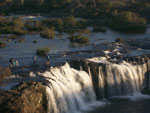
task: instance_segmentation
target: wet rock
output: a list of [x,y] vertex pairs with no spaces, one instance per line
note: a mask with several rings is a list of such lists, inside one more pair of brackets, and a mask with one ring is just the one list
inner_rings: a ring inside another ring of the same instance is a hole
[[85,72],[89,73],[88,70],[88,61],[86,60],[81,60],[81,64],[82,70],[87,71]]
[[45,91],[46,91],[44,86],[43,85],[43,84],[36,82],[24,82],[22,83],[11,90],[9,91],[0,91],[0,113],[47,113],[47,106],[46,95]]
[[98,65],[95,63],[91,63],[93,62],[89,63],[90,68],[90,72],[92,76],[91,75],[92,79],[93,87],[94,88],[97,99],[100,99],[99,84],[99,76]]
[[81,69],[80,64],[80,60],[70,60],[69,63],[71,67],[76,69],[79,70]]

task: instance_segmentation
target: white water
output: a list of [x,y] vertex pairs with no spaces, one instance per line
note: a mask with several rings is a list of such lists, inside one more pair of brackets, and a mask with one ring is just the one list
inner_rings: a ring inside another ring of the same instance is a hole
[[93,88],[90,76],[85,72],[83,71],[79,71],[75,70],[72,68],[67,64],[64,65],[64,66],[57,68],[58,67],[51,69],[50,70],[42,74],[46,79],[48,81],[47,91],[48,97],[49,113],[71,113],[84,109],[88,104],[93,102],[96,100],[94,90],[93,92]]
[[[84,111],[87,109],[91,109],[93,107],[91,103],[96,103],[96,104],[93,105],[104,105],[107,103],[97,103],[96,102],[95,91],[94,93],[92,82],[92,76],[97,76],[92,74],[91,72],[89,76],[86,72],[82,71],[78,71],[72,68],[70,68],[69,64],[65,64],[64,66],[54,68],[42,74],[47,80],[48,81],[48,85],[47,89],[49,106],[49,113],[74,113]],[[127,98],[131,98],[135,99],[140,98],[145,98],[145,96],[141,96],[140,93],[142,89],[144,87],[145,75],[146,71],[147,73],[147,64],[135,65],[125,62],[123,62],[119,64],[102,62],[99,63],[106,63],[105,68],[106,72],[104,72],[104,67],[100,66],[98,68],[99,93],[102,99],[103,98],[115,96],[129,95],[130,93],[130,96],[126,96]]]
[[[63,66],[52,68],[43,73],[41,73],[36,74],[32,73],[31,72],[29,76],[33,78],[37,76],[38,77],[44,77],[43,82],[46,83],[46,87],[48,103],[48,113],[79,113],[87,111],[85,110],[89,110],[92,108],[96,108],[96,106],[102,106],[106,104],[108,102],[103,102],[101,101],[97,102],[96,97],[96,92],[98,92],[100,98],[114,97],[115,96],[119,97],[123,95],[124,95],[123,97],[127,98],[131,98],[135,99],[140,98],[147,98],[147,96],[141,96],[140,93],[145,83],[144,84],[145,78],[145,74],[147,71],[147,65],[145,64],[138,64],[134,65],[126,62],[119,63],[121,64],[112,63],[108,61],[104,58],[94,58],[88,60],[93,61],[97,63],[102,63],[105,65],[103,66],[97,66],[97,73],[93,75],[92,70],[95,68],[89,67],[89,74],[82,70],[77,70],[70,67],[68,63],[67,63]],[[99,80],[93,81],[93,82],[97,82],[98,81],[98,90],[94,91],[93,87],[92,80],[96,75],[98,79]],[[4,85],[3,88],[5,89]],[[5,86],[8,87],[8,85]],[[29,79],[32,80],[34,79]]]
[[[106,65],[104,66],[99,66],[98,69],[98,74],[99,82],[98,80],[99,87],[98,85],[99,91],[99,95],[101,98],[115,96],[131,94],[136,93],[140,93],[143,88],[145,85],[145,78],[147,70],[147,66],[146,62],[145,64],[138,65],[140,64],[133,64],[135,65],[125,62],[123,62],[119,64],[109,62],[105,59],[97,58],[89,59],[89,60],[98,63],[103,63]],[[105,93],[104,91],[105,89]]]

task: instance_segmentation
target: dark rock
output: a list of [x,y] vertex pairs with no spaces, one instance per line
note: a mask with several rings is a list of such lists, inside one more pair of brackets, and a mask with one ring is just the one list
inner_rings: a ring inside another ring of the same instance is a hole
[[92,76],[92,81],[95,92],[96,96],[99,101],[100,97],[99,86],[99,78],[98,65],[94,63],[90,62],[92,63],[89,63],[91,75],[92,75],[91,78]]
[[70,60],[69,63],[71,67],[76,69],[79,70],[81,69],[80,64],[80,60]]

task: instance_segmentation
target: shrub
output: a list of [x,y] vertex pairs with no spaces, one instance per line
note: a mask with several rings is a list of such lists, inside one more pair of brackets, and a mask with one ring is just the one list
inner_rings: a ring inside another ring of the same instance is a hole
[[49,39],[53,39],[55,35],[55,29],[53,28],[45,28],[40,34],[41,37]]
[[40,21],[36,20],[38,21],[27,21],[25,25],[25,26],[29,32],[34,31],[40,31],[44,28],[43,27]]
[[56,30],[60,32],[64,31],[63,30],[64,23],[62,19],[56,19],[51,22],[53,22],[52,25],[55,26]]
[[2,48],[6,46],[6,44],[5,43],[0,41],[0,48]]
[[84,44],[89,42],[89,41],[88,37],[80,35],[76,35],[78,36],[73,36],[69,37],[69,38],[71,42],[71,43],[75,43]]
[[12,26],[18,28],[24,28],[24,23],[21,18],[13,18],[11,22]]
[[62,19],[55,19],[51,22],[54,22],[51,24],[58,26],[63,26],[63,24],[64,24]]
[[113,29],[118,30],[122,32],[131,33],[142,33],[146,31],[146,26],[147,22],[146,24],[146,19],[142,17],[141,18],[138,14],[128,11],[124,11],[119,13],[114,17],[114,18],[113,22],[111,26]]
[[6,23],[2,25],[0,25],[0,29],[1,33],[7,34],[11,34],[22,35],[26,34],[25,28],[24,27],[24,23],[21,18],[14,18],[12,19],[7,19]]
[[86,35],[86,36],[91,34],[91,31],[88,29],[83,29],[79,31],[79,35]]
[[74,16],[70,16],[64,19],[65,26],[75,27],[77,23],[77,22]]
[[39,48],[36,50],[36,54],[40,56],[46,56],[46,55],[49,51],[50,49],[47,47],[42,47],[44,48]]

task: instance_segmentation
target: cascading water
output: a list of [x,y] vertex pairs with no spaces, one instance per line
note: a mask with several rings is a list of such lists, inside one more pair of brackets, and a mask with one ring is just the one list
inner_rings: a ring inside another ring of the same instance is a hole
[[[125,61],[118,64],[116,63],[111,63],[106,61],[106,62],[99,60],[95,60],[89,59],[97,63],[99,62],[101,64],[100,66],[96,65],[90,65],[90,72],[92,76],[93,82],[95,79],[99,79],[97,81],[98,86],[94,86],[95,91],[97,95],[98,99],[101,98],[107,98],[107,97],[123,95],[136,93],[140,93],[143,88],[144,88],[145,84],[145,77],[148,70],[147,65],[147,63],[139,64],[133,64],[135,65],[125,62]],[[96,68],[96,69],[94,68],[95,66]]]
[[[123,61],[118,63],[109,61],[105,58],[91,58],[93,59],[79,60],[75,60],[64,65],[59,67],[55,67],[48,70],[43,73],[33,74],[35,73],[30,73],[30,77],[29,81],[32,77],[32,80],[36,78],[38,79],[36,80],[42,82],[45,84],[46,88],[48,104],[48,113],[74,113],[84,111],[90,103],[96,102],[97,99],[101,99],[110,97],[115,96],[120,96],[129,94],[140,93],[143,88],[148,86],[149,88],[150,84],[150,77],[148,72],[150,64],[149,60],[145,62],[141,63],[127,62]],[[22,82],[25,79],[21,79]]]
[[[72,113],[79,110],[84,109],[84,107],[88,104],[93,102],[96,101],[96,95],[98,99],[107,98],[107,97],[124,95],[138,93],[143,89],[145,80],[145,74],[147,71],[147,63],[139,64],[134,64],[128,63],[124,61],[118,64],[102,60],[89,59],[88,61],[90,60],[90,63],[85,67],[89,67],[88,68],[85,72],[84,69],[86,68],[82,65],[78,66],[84,70],[78,70],[71,68],[69,64],[67,63],[63,66],[53,68],[46,72],[41,74],[46,78],[47,84],[48,103],[49,113]],[[91,60],[94,61],[91,66]]]
[[46,79],[47,81],[47,85],[48,103],[48,112],[51,113],[72,113],[79,110],[83,109],[87,104],[92,102],[96,100],[95,93],[94,93],[92,84],[90,76],[85,72],[83,71],[78,71],[72,68],[66,63],[64,66],[54,68],[42,74]]
[[129,63],[124,61],[119,63],[113,63],[108,61],[104,59],[96,59],[92,58],[94,59],[89,59],[84,62],[90,61],[89,62],[86,66],[76,62],[76,66],[82,68],[79,70],[69,67],[71,66],[67,63],[63,66],[57,67],[50,69],[44,73],[41,73],[42,77],[43,75],[46,80],[46,84],[48,97],[48,112],[51,113],[71,113],[82,110],[87,105],[92,102],[96,101],[96,97],[99,99],[106,98],[114,96],[126,95],[129,94],[140,93],[143,88],[145,84],[145,75],[148,70],[148,63],[136,64]]

